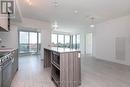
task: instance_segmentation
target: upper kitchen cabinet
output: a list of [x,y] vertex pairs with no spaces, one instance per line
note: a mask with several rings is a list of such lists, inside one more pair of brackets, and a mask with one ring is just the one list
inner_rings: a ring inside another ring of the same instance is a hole
[[11,15],[7,14],[0,14],[0,31],[9,31],[10,29],[10,17],[9,16]]

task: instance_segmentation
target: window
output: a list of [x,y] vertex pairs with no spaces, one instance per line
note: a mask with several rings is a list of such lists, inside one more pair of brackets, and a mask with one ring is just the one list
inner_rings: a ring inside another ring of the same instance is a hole
[[38,40],[37,39],[37,32],[29,32],[29,52],[30,52],[34,53],[37,52],[37,47],[38,49],[37,44]]
[[21,30],[20,35],[20,43],[25,44],[29,42],[28,40],[29,36],[28,38],[28,32],[22,32]]
[[29,52],[29,47],[28,49],[29,45],[28,47],[29,39],[29,37],[28,32],[25,32],[21,31],[20,33],[19,31],[19,35],[20,47],[20,53],[25,53]]
[[68,48],[79,49],[80,47],[80,35],[74,35],[60,34],[52,34],[51,37],[52,47],[66,48]]
[[38,32],[24,31],[19,31],[19,50],[20,48],[19,53],[24,54],[29,54],[27,53],[35,54],[39,53],[41,49],[41,34]]
[[72,45],[73,49],[80,49],[80,35],[78,33],[77,35],[73,35],[72,38],[72,42],[73,44]]
[[38,33],[38,52],[40,55],[41,47],[41,33]]
[[41,33],[38,33],[38,43],[41,44]]
[[59,47],[63,48],[64,46],[64,35],[58,35],[58,47]]
[[92,35],[94,34],[90,33],[87,33],[86,36],[86,54],[92,55]]
[[52,45],[53,47],[57,47],[58,37],[57,39],[57,34],[52,34],[51,41],[52,41]]
[[70,48],[70,35],[65,35],[65,48]]
[[77,49],[80,49],[80,35],[77,35]]
[[73,49],[76,49],[76,35],[73,35]]

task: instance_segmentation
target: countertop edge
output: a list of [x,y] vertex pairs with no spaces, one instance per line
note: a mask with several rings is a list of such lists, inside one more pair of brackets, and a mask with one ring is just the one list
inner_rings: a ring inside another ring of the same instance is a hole
[[63,51],[63,52],[49,48],[44,48],[44,49],[57,52],[60,53],[68,53],[79,52],[80,54],[81,51],[80,50],[76,50],[72,49],[69,51]]

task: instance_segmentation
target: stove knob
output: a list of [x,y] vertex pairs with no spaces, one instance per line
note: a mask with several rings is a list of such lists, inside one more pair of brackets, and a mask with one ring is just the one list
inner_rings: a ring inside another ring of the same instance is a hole
[[7,57],[6,55],[4,59],[8,58]]

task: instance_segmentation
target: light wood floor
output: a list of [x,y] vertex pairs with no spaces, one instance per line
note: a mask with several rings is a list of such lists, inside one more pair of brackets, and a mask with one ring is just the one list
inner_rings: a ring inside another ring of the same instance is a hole
[[51,80],[50,77],[50,70],[48,69],[43,69],[43,64],[39,57],[37,56],[28,56],[26,57],[20,57],[19,60],[19,70],[16,75],[12,83],[11,87],[55,87],[55,86]]
[[[129,87],[130,85],[130,67],[119,64],[108,62],[102,60],[98,60],[90,57],[82,57],[81,63],[82,69],[82,85],[79,87]],[[19,70],[16,75],[12,83],[11,87],[55,87],[54,83],[51,81],[50,76],[50,69],[43,69],[43,63],[38,56],[28,56],[26,57],[21,57],[19,61]]]

